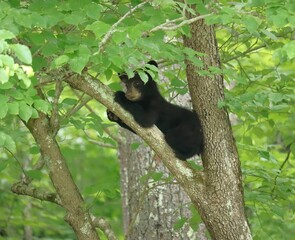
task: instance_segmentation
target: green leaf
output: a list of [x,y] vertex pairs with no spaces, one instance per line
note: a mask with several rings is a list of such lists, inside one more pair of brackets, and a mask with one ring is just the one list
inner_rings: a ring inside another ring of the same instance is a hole
[[2,132],[0,132],[0,147],[2,147],[6,148],[11,152],[15,152],[16,150],[16,146],[14,141],[11,136],[8,135]]
[[64,18],[64,21],[69,24],[77,26],[80,24],[84,23],[86,18],[85,19],[84,13],[83,15],[81,11],[77,11],[73,12],[69,15]]
[[[8,44],[3,40],[0,40],[0,53],[1,53],[8,48]],[[0,65],[1,67],[1,63],[0,61]]]
[[141,144],[140,142],[135,142],[131,144],[131,149],[134,150],[138,149]]
[[30,177],[37,180],[41,180],[42,178],[42,172],[39,170],[28,170],[30,171],[26,171],[26,174]]
[[143,71],[138,71],[138,73],[142,81],[146,83],[148,80],[148,75]]
[[127,33],[126,32],[122,32],[118,31],[114,33],[112,37],[112,40],[117,44],[124,43],[122,42],[126,41],[126,37]]
[[151,173],[150,177],[155,181],[157,181],[161,180],[162,176],[163,178],[163,173],[161,172],[155,172]]
[[86,15],[91,18],[96,20],[100,18],[101,14],[101,12],[103,9],[104,8],[100,5],[95,3],[91,3],[87,5],[86,5],[84,9],[85,9]]
[[54,42],[49,42],[44,45],[43,46],[41,50],[45,57],[46,56],[50,56],[58,53],[59,49],[56,43]]
[[270,153],[267,151],[259,151],[260,158],[263,160],[270,160]]
[[290,148],[293,155],[295,158],[295,143],[293,143]]
[[34,106],[37,110],[42,112],[44,113],[48,113],[48,112],[50,108],[50,107],[49,103],[41,99],[36,100],[34,102]]
[[6,118],[6,116],[8,112],[8,106],[6,102],[2,102],[1,104],[0,111],[0,119],[3,119],[5,116]]
[[269,98],[272,102],[276,103],[281,102],[284,98],[285,97],[284,94],[280,93],[271,93],[269,94]]
[[20,85],[21,87],[26,89],[30,87],[31,85],[31,80],[23,71],[19,69],[20,70],[16,71],[17,76],[19,80],[23,80],[20,83]]
[[8,82],[9,78],[9,75],[7,71],[4,70],[6,69],[0,68],[0,83],[3,84],[7,82]]
[[256,1],[252,1],[250,2],[251,6],[257,7],[262,6],[265,4],[265,0],[254,0]]
[[178,220],[177,221],[174,225],[173,228],[176,230],[180,230],[188,220],[187,218],[181,218]]
[[19,106],[18,102],[10,102],[12,103],[8,103],[8,110],[9,114],[16,115],[20,114],[19,113]]
[[273,22],[273,24],[277,27],[282,27],[286,25],[287,23],[287,18],[288,14],[284,11],[281,11],[279,14],[275,15],[271,15],[270,18]]
[[92,24],[87,26],[86,29],[87,30],[88,30],[92,31],[95,35],[97,39],[98,39],[106,33],[110,29],[110,25],[109,25],[105,23],[100,21],[97,21],[93,23]]
[[86,46],[88,45],[83,45],[85,44],[81,45],[80,44],[78,51],[79,51],[78,55],[79,53],[79,56],[87,57],[89,58],[91,53],[88,47]]
[[291,41],[285,44],[286,45],[282,48],[286,50],[286,53],[289,59],[291,60],[295,58],[295,40]]
[[40,148],[37,146],[32,146],[30,149],[30,154],[39,154],[40,152]]
[[258,28],[261,22],[260,19],[257,18],[253,16],[249,15],[245,16],[242,20],[242,21],[247,29],[250,33],[254,33]]
[[11,90],[9,94],[10,94],[10,96],[17,100],[23,100],[24,98],[24,96],[21,91],[13,89],[14,90]]
[[0,39],[11,39],[16,37],[12,32],[5,30],[0,30]]
[[14,68],[14,60],[11,56],[5,55],[0,55],[0,63],[2,62],[3,65],[7,66],[12,69]]
[[62,102],[63,104],[72,105],[73,105],[77,104],[77,99],[71,98],[65,98]]
[[12,44],[10,46],[12,50],[15,54],[19,60],[27,64],[31,64],[32,62],[32,56],[30,50],[27,46],[19,44]]
[[277,41],[278,39],[273,33],[265,29],[261,30],[261,32],[262,32],[272,40]]
[[20,118],[24,120],[26,123],[31,117],[33,112],[31,107],[26,104],[26,102],[22,101],[19,104],[19,114]]
[[67,63],[68,63],[69,59],[70,58],[66,55],[62,55],[60,56],[53,61],[51,65],[52,68],[57,68],[62,66]]
[[11,136],[7,135],[6,134],[6,139],[4,147],[6,147],[9,151],[14,152],[16,151],[16,145],[14,141]]
[[89,56],[80,56],[75,58],[74,58],[69,61],[70,68],[75,72],[80,74],[87,64],[89,60]]
[[[5,170],[6,166],[7,167],[9,163],[9,161],[2,158],[0,161],[0,172],[4,170]],[[1,147],[1,142],[0,145]]]
[[174,77],[171,81],[171,85],[177,87],[182,87],[186,86],[186,83],[182,81],[175,77],[175,79]]

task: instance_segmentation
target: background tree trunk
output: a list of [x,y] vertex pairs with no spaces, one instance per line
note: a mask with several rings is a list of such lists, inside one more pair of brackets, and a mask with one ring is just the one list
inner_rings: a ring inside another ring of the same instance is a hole
[[[142,140],[135,135],[124,130],[120,130],[123,140],[119,145],[119,156],[121,167],[121,184],[123,212],[124,231],[127,239],[155,239],[171,239],[188,240],[197,239],[196,234],[186,222],[181,229],[174,229],[174,225],[181,219],[188,218],[192,215],[189,208],[191,203],[188,197],[175,180],[170,179],[169,182],[159,181],[154,181],[151,176],[155,177],[159,176],[163,173],[163,178],[169,177],[170,173],[164,166],[161,160],[154,160],[154,154],[149,147],[145,146]],[[138,142],[141,143],[138,149],[134,150],[131,145]]]
[[185,46],[206,54],[202,59],[204,66],[200,69],[187,62],[187,76],[194,107],[198,112],[202,123],[205,140],[205,150],[202,156],[204,170],[202,191],[198,193],[193,193],[193,190],[189,190],[189,194],[192,200],[195,204],[213,239],[252,239],[245,215],[244,208],[242,178],[240,167],[240,163],[231,128],[227,112],[223,109],[218,109],[218,102],[224,99],[223,84],[223,79],[221,75],[207,76],[198,75],[198,70],[203,70],[210,71],[210,67],[220,67],[218,48],[215,37],[213,26],[207,26],[203,20],[196,22],[191,25],[191,38],[184,37]]

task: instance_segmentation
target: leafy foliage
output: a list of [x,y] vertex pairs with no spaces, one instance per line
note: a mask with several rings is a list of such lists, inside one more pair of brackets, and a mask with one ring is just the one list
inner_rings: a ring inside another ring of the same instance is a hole
[[[103,107],[82,94],[73,91],[62,83],[62,94],[58,96],[58,82],[74,73],[94,75],[114,90],[118,90],[118,79],[115,73],[125,71],[129,76],[135,69],[142,68],[149,59],[156,59],[166,66],[178,63],[177,68],[163,73],[171,82],[162,84],[160,89],[172,98],[187,91],[184,67],[185,58],[201,68],[203,64],[198,57],[203,54],[185,48],[179,40],[182,34],[190,34],[186,24],[174,29],[168,28],[184,21],[182,14],[184,8],[192,13],[197,14],[182,2],[153,0],[149,3],[140,1],[56,1],[28,1],[0,1],[0,146],[4,151],[0,152],[0,203],[0,230],[4,229],[11,238],[20,239],[24,225],[32,226],[35,236],[57,239],[75,238],[69,228],[62,220],[64,212],[51,204],[10,194],[10,187],[24,172],[33,179],[33,185],[53,191],[47,171],[33,169],[40,156],[39,149],[21,121],[27,122],[31,118],[37,118],[40,111],[50,116],[57,107],[61,126],[57,137],[75,180],[93,213],[110,219],[117,232],[121,233],[120,218],[119,169],[113,149],[116,145],[114,134],[105,120]],[[294,37],[295,5],[292,1],[263,0],[244,2],[234,2],[223,0],[216,5],[208,1],[198,4],[198,11],[202,14],[214,13],[206,18],[207,24],[215,24],[223,68],[202,69],[198,73],[211,75],[223,73],[227,83],[226,98],[219,105],[228,109],[232,114],[233,129],[242,162],[245,184],[246,203],[254,239],[291,239],[294,234],[294,196],[295,183],[294,158],[295,154],[294,71],[295,45]],[[181,219],[175,228],[181,228],[186,220],[195,223],[200,220],[195,214],[191,220]],[[162,178],[162,174],[156,173],[150,176],[155,182]],[[27,203],[31,204],[29,216],[24,214]],[[174,21],[166,26],[167,19]],[[196,1],[185,1],[189,4]]]

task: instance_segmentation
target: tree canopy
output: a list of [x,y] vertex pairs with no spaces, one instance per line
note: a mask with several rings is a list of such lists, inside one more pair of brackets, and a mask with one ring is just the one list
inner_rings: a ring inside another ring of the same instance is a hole
[[[196,4],[197,11],[189,6],[193,1],[154,0],[150,1],[92,1],[88,0],[48,1],[39,0],[27,1],[0,1],[0,190],[0,235],[7,235],[12,239],[20,239],[25,225],[34,228],[34,236],[56,239],[75,238],[71,228],[63,221],[64,209],[51,203],[13,194],[10,188],[24,177],[26,183],[45,195],[54,191],[47,169],[42,166],[47,163],[40,159],[40,150],[26,126],[30,119],[36,119],[42,114],[49,114],[53,137],[57,136],[60,149],[68,164],[71,174],[92,214],[107,219],[118,236],[122,236],[119,181],[119,167],[116,155],[117,143],[116,128],[106,119],[104,106],[85,94],[69,87],[65,80],[75,75],[99,79],[105,85],[107,90],[117,91],[120,87],[117,73],[126,72],[130,77],[136,69],[144,80],[148,80],[143,70],[145,65],[151,58],[159,61],[162,67],[177,65],[173,70],[162,71],[169,82],[158,82],[167,99],[173,100],[176,95],[188,93],[184,61],[189,61],[200,68],[204,65],[199,57],[204,54],[183,46],[182,35],[189,36],[189,24],[202,19],[215,27],[221,58],[222,68],[202,69],[195,74],[210,76],[222,73],[226,82],[225,100],[219,102],[219,107],[227,109],[230,114],[232,126],[242,165],[247,213],[254,239],[293,239],[294,234],[295,186],[295,130],[294,126],[295,116],[295,72],[294,68],[295,50],[295,1],[262,0],[242,2],[222,1],[215,3],[208,1]],[[190,20],[185,17],[186,10],[194,16]],[[157,79],[157,69],[148,72]]]

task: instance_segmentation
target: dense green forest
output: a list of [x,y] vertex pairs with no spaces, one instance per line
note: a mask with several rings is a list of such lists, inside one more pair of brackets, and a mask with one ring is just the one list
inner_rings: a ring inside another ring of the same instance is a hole
[[[121,88],[117,73],[126,72],[130,77],[137,69],[145,81],[144,66],[151,58],[158,61],[160,71],[166,80],[160,80],[156,69],[150,72],[155,78],[165,98],[173,101],[176,96],[189,94],[185,72],[187,60],[200,69],[196,74],[206,76],[223,75],[225,88],[225,98],[219,101],[218,107],[228,111],[241,163],[246,212],[253,239],[293,240],[295,235],[295,59],[295,2],[290,0],[222,1],[203,1],[193,5],[195,1],[154,0],[150,1],[72,0],[60,1],[31,0],[0,1],[0,239],[46,239],[77,239],[75,232],[64,219],[67,211],[56,194],[57,188],[52,179],[52,170],[33,134],[34,126],[29,123],[41,116],[50,116],[50,134],[56,142],[84,201],[84,206],[92,215],[107,221],[118,239],[124,239],[121,200],[120,169],[117,152],[118,148],[118,127],[107,119],[105,106],[82,91],[77,91],[65,81],[75,75],[95,79],[114,92]],[[190,36],[189,25],[204,19],[207,25],[214,26],[222,66],[202,69],[203,63],[200,58],[204,53],[195,51],[183,45],[183,36]],[[175,225],[173,231],[178,231],[186,221],[191,225],[202,222],[194,210],[192,219],[181,219]],[[98,233],[101,239],[110,239],[100,226]],[[158,173],[150,176],[157,182],[164,176]],[[135,141],[130,147],[135,150],[140,146]],[[184,12],[189,12],[192,16],[189,20]]]

